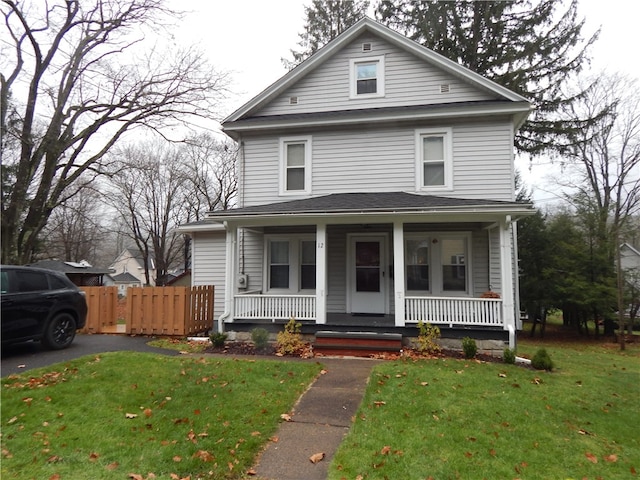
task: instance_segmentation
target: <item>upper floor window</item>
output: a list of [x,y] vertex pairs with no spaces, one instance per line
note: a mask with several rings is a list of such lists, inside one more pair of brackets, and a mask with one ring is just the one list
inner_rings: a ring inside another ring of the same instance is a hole
[[385,77],[384,56],[376,56],[350,60],[350,75],[351,79],[350,90],[350,98],[356,98],[384,96],[384,79]]
[[424,129],[416,131],[416,168],[417,190],[452,190],[452,176],[453,169],[451,129],[445,128],[443,129]]
[[311,137],[292,137],[290,138],[282,138],[280,141],[281,172],[280,179],[280,194],[306,194],[311,193]]

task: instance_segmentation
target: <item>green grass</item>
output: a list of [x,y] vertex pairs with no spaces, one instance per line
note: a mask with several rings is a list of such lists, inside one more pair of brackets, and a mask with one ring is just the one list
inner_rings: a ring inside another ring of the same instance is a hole
[[287,412],[319,371],[320,365],[298,362],[232,360],[213,358],[177,357],[125,352],[119,352],[84,358],[2,379],[1,439],[2,449],[1,475],[2,479],[100,479],[129,478],[133,474],[148,478],[190,478],[241,478],[263,446],[276,431],[282,413]]
[[350,433],[337,452],[330,467],[329,479],[529,479],[636,478],[640,467],[640,410],[640,350],[636,345],[621,353],[615,345],[591,344],[574,348],[570,345],[527,341],[520,343],[519,354],[526,353],[531,357],[542,345],[546,348],[557,367],[552,374],[507,364],[482,364],[472,360],[433,360],[384,362],[375,368],[367,391]]

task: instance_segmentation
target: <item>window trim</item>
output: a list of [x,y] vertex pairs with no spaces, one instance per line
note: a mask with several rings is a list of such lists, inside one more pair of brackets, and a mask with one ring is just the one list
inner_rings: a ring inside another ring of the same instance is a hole
[[[449,191],[453,190],[453,154],[452,127],[444,127],[442,128],[415,129],[415,134],[416,186],[416,191]],[[424,176],[423,141],[424,137],[437,137],[439,136],[443,138],[444,167],[444,185],[426,186]]]
[[[349,60],[350,81],[349,98],[352,99],[361,99],[381,97],[385,97],[385,58],[384,54],[379,56],[372,56],[353,58]],[[376,92],[372,93],[360,94],[357,93],[357,65],[366,63],[377,63],[376,76]]]
[[[264,268],[263,283],[265,292],[273,294],[315,294],[315,289],[301,289],[302,245],[302,241],[308,241],[317,242],[316,236],[312,234],[270,234],[264,236]],[[287,241],[289,244],[289,288],[270,288],[270,268],[271,264],[270,251],[270,241]]]
[[[472,259],[473,247],[472,241],[473,237],[471,231],[459,232],[449,232],[443,231],[433,232],[430,231],[426,232],[413,232],[404,234],[404,257],[405,267],[404,284],[405,292],[412,296],[427,296],[468,297],[473,295]],[[441,247],[443,239],[465,239],[465,256],[464,263],[466,275],[466,287],[465,291],[445,291],[443,287],[443,277],[442,273],[443,261]],[[429,255],[429,290],[408,290],[407,285],[407,240],[427,240],[430,242]]]
[[[281,137],[279,140],[279,156],[280,170],[279,193],[281,196],[304,195],[310,195],[312,191],[311,186],[312,174],[311,176],[312,160],[312,136],[293,136],[291,137]],[[287,145],[303,144],[305,157],[304,162],[304,189],[298,190],[287,190]]]

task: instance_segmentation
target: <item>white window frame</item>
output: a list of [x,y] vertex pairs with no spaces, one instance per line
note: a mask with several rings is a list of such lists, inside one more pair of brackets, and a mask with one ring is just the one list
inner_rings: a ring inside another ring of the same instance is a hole
[[[472,296],[473,289],[472,278],[472,253],[473,249],[471,232],[417,232],[404,235],[405,248],[405,274],[404,283],[405,291],[413,295],[429,295],[453,297],[458,296],[465,297]],[[444,239],[465,239],[466,250],[464,254],[464,262],[466,277],[466,287],[465,291],[444,291],[442,269],[443,263],[442,252],[440,247]],[[429,291],[408,290],[406,274],[407,270],[406,245],[407,240],[427,240],[430,242],[429,255]]]
[[[302,244],[303,241],[309,241],[316,242],[316,236],[307,234],[301,235],[277,234],[271,234],[264,237],[264,272],[263,283],[266,292],[274,294],[287,294],[306,293],[310,294],[315,293],[315,289],[301,289]],[[271,241],[287,241],[289,244],[289,288],[270,288],[270,268],[271,264],[270,253],[270,245]]]
[[[312,167],[312,136],[296,136],[294,137],[282,137],[279,139],[280,163],[280,182],[279,194],[284,196],[303,195],[310,195],[312,191],[311,185],[312,177],[311,169]],[[304,189],[298,190],[287,190],[287,146],[294,144],[305,144],[304,153],[305,157],[304,170]]]
[[[380,56],[372,56],[350,59],[350,99],[385,97],[385,59],[384,54]],[[372,93],[360,94],[357,93],[357,66],[363,64],[367,64],[370,63],[377,63],[376,74],[376,92]]]
[[[416,191],[424,191],[428,192],[441,191],[449,191],[453,190],[453,153],[452,128],[448,127],[438,128],[416,129],[415,134],[416,184]],[[444,184],[440,185],[426,186],[424,176],[423,141],[424,137],[439,137],[443,138],[444,168]]]

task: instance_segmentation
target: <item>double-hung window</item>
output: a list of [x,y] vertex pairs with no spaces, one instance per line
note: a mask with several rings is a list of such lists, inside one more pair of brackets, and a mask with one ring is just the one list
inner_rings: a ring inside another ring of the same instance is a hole
[[280,194],[307,194],[311,193],[311,137],[290,137],[290,138],[280,138],[280,161],[281,163]]
[[452,135],[450,127],[442,129],[421,129],[416,131],[416,169],[417,191],[448,190],[452,189],[453,166],[452,151]]
[[354,99],[358,98],[375,97],[380,97],[385,95],[385,77],[384,73],[385,69],[384,60],[384,56],[377,56],[350,60],[350,98]]
[[312,237],[302,236],[285,236],[275,235],[269,237],[266,242],[267,264],[267,279],[268,290],[285,291],[293,293],[305,290],[314,290],[316,285],[316,242]]
[[471,290],[468,268],[470,237],[469,233],[416,233],[407,235],[405,239],[405,260],[406,290],[418,293],[429,293],[435,295],[465,295]]

